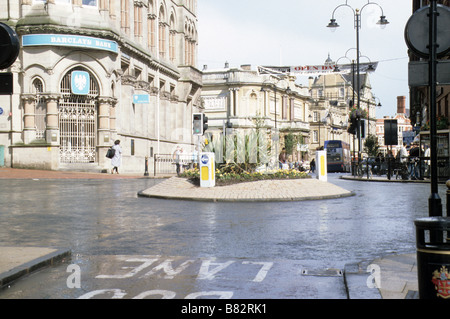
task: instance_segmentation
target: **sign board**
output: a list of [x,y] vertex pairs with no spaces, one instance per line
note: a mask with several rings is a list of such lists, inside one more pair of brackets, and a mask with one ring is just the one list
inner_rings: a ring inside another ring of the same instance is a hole
[[397,120],[393,119],[391,120],[384,120],[384,133],[385,145],[388,146],[398,145],[398,124]]
[[[408,21],[405,30],[405,40],[408,48],[420,57],[424,58],[428,58],[430,54],[429,46],[430,42],[430,22],[429,14],[430,6],[425,6],[415,12]],[[437,49],[437,54],[438,58],[443,57],[450,51],[450,38],[448,35],[448,31],[450,27],[450,8],[439,4],[437,8],[438,15],[437,20],[437,26],[436,43],[438,44]]]
[[150,98],[149,94],[136,94],[134,95],[133,96],[133,104],[149,104],[150,102]]
[[[428,86],[429,84],[429,63],[426,61],[422,61],[418,62],[409,62],[409,87]],[[437,69],[436,73],[438,85],[450,85],[450,60],[437,60]]]
[[[293,66],[278,67],[276,66],[259,66],[258,69],[259,74],[297,74],[302,75],[325,74],[333,73],[342,74],[351,73],[353,69],[356,71],[356,64],[344,64],[340,65],[332,64],[330,65],[315,65]],[[371,72],[375,71],[378,66],[378,62],[370,62],[368,63],[360,63],[359,71],[363,73],[366,72]],[[338,70],[335,68],[338,67]]]
[[416,135],[417,134],[413,131],[403,131],[402,134],[403,139],[403,143],[407,143],[407,145],[411,145],[413,142]]
[[206,188],[215,187],[215,154],[213,153],[201,153],[200,156],[200,185],[202,188]]
[[328,152],[320,150],[322,151],[316,151],[316,160],[317,178],[320,182],[321,181],[327,182],[327,173],[328,175],[327,168],[327,153]]
[[88,72],[82,71],[73,71],[71,75],[71,90],[73,94],[78,95],[86,95],[89,93],[90,87],[90,76]]
[[31,35],[24,35],[22,38],[22,47],[35,46],[55,46],[78,47],[85,48],[108,51],[114,53],[118,53],[118,46],[117,42],[109,40],[98,38],[83,36],[70,35],[58,34],[35,34]]
[[5,73],[0,73],[0,95],[9,95],[13,94],[13,76],[12,72],[7,72]]

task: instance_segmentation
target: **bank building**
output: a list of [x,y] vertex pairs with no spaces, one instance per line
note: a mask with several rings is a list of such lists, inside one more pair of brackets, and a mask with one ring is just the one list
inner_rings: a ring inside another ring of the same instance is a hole
[[178,145],[188,150],[192,148],[192,113],[198,112],[202,82],[201,72],[196,69],[197,49],[197,0],[3,0],[0,4],[0,21],[15,29],[21,41],[21,50],[15,63],[7,71],[13,72],[13,95],[0,96],[0,105],[3,111],[0,117],[0,144],[2,148],[2,166],[18,168],[29,168],[59,170],[70,169],[93,171],[109,171],[111,161],[104,156],[115,140],[120,140],[123,151],[123,160],[121,172],[143,172],[146,158],[152,161],[154,154],[171,154]]

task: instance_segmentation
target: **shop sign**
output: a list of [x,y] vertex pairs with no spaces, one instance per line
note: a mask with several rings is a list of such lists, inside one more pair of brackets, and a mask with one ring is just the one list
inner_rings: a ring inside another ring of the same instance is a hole
[[83,36],[70,35],[52,34],[34,34],[32,35],[24,35],[22,38],[22,44],[24,47],[31,46],[58,46],[77,47],[108,51],[118,53],[118,46],[117,42],[109,40],[98,38]]
[[73,71],[71,75],[71,90],[73,94],[78,95],[86,95],[89,93],[90,85],[90,77],[88,72],[82,71]]

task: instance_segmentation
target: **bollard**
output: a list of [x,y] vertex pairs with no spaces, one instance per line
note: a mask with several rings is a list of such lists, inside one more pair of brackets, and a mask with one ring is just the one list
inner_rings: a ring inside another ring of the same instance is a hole
[[144,176],[149,176],[148,167],[148,156],[146,156],[145,159],[145,169]]

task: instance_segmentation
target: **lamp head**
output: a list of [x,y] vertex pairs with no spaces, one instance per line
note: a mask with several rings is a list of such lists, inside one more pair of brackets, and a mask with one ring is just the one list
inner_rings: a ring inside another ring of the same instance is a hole
[[331,29],[332,32],[334,32],[339,26],[337,22],[336,23],[336,19],[330,19],[330,23],[326,26]]
[[389,25],[389,21],[388,21],[385,16],[380,16],[380,20],[377,22],[378,26],[379,24],[381,28],[384,29],[387,25],[388,23]]

